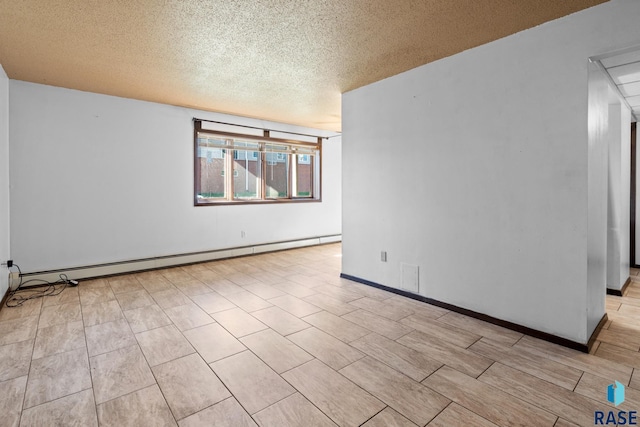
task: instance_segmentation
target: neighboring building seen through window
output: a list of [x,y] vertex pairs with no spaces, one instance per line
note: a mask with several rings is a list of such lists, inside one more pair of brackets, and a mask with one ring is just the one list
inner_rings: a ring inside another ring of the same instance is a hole
[[234,203],[304,201],[320,201],[321,138],[317,138],[317,143],[269,137],[267,131],[265,136],[246,135],[202,129],[201,122],[195,121],[195,127],[195,205]]

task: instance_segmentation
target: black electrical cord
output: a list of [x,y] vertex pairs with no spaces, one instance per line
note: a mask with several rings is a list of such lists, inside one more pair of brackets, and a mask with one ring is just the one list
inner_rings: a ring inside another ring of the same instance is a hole
[[[12,266],[18,269],[20,281],[16,289],[10,292],[5,304],[8,307],[16,307],[21,306],[27,301],[48,296],[56,296],[63,292],[66,287],[72,283],[65,274],[59,274],[60,280],[53,282],[40,279],[33,279],[24,281],[20,267],[15,262]],[[45,289],[26,289],[22,287],[29,283],[33,283],[35,282],[41,285],[46,285]]]

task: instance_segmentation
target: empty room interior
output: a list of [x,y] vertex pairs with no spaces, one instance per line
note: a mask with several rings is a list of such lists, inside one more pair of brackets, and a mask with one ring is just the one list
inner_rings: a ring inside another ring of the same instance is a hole
[[634,0],[341,1],[197,1],[81,2],[29,0],[0,3],[0,426],[575,426],[636,424],[640,401],[640,242],[636,122],[640,114],[640,1]]

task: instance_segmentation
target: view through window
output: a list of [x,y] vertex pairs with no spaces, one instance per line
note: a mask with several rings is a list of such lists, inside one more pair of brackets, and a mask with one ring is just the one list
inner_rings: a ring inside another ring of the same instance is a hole
[[316,143],[287,139],[270,137],[268,130],[263,136],[247,135],[204,129],[199,121],[195,121],[195,204],[199,205],[299,201],[320,201],[321,139],[317,138]]

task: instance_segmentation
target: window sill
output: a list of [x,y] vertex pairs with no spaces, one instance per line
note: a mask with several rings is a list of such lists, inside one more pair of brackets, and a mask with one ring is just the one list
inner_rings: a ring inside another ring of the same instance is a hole
[[221,201],[217,201],[195,202],[194,205],[196,207],[211,206],[232,205],[252,205],[273,204],[306,203],[321,202],[321,199],[301,198],[296,199],[278,199],[256,200],[235,200],[231,201],[227,200]]

